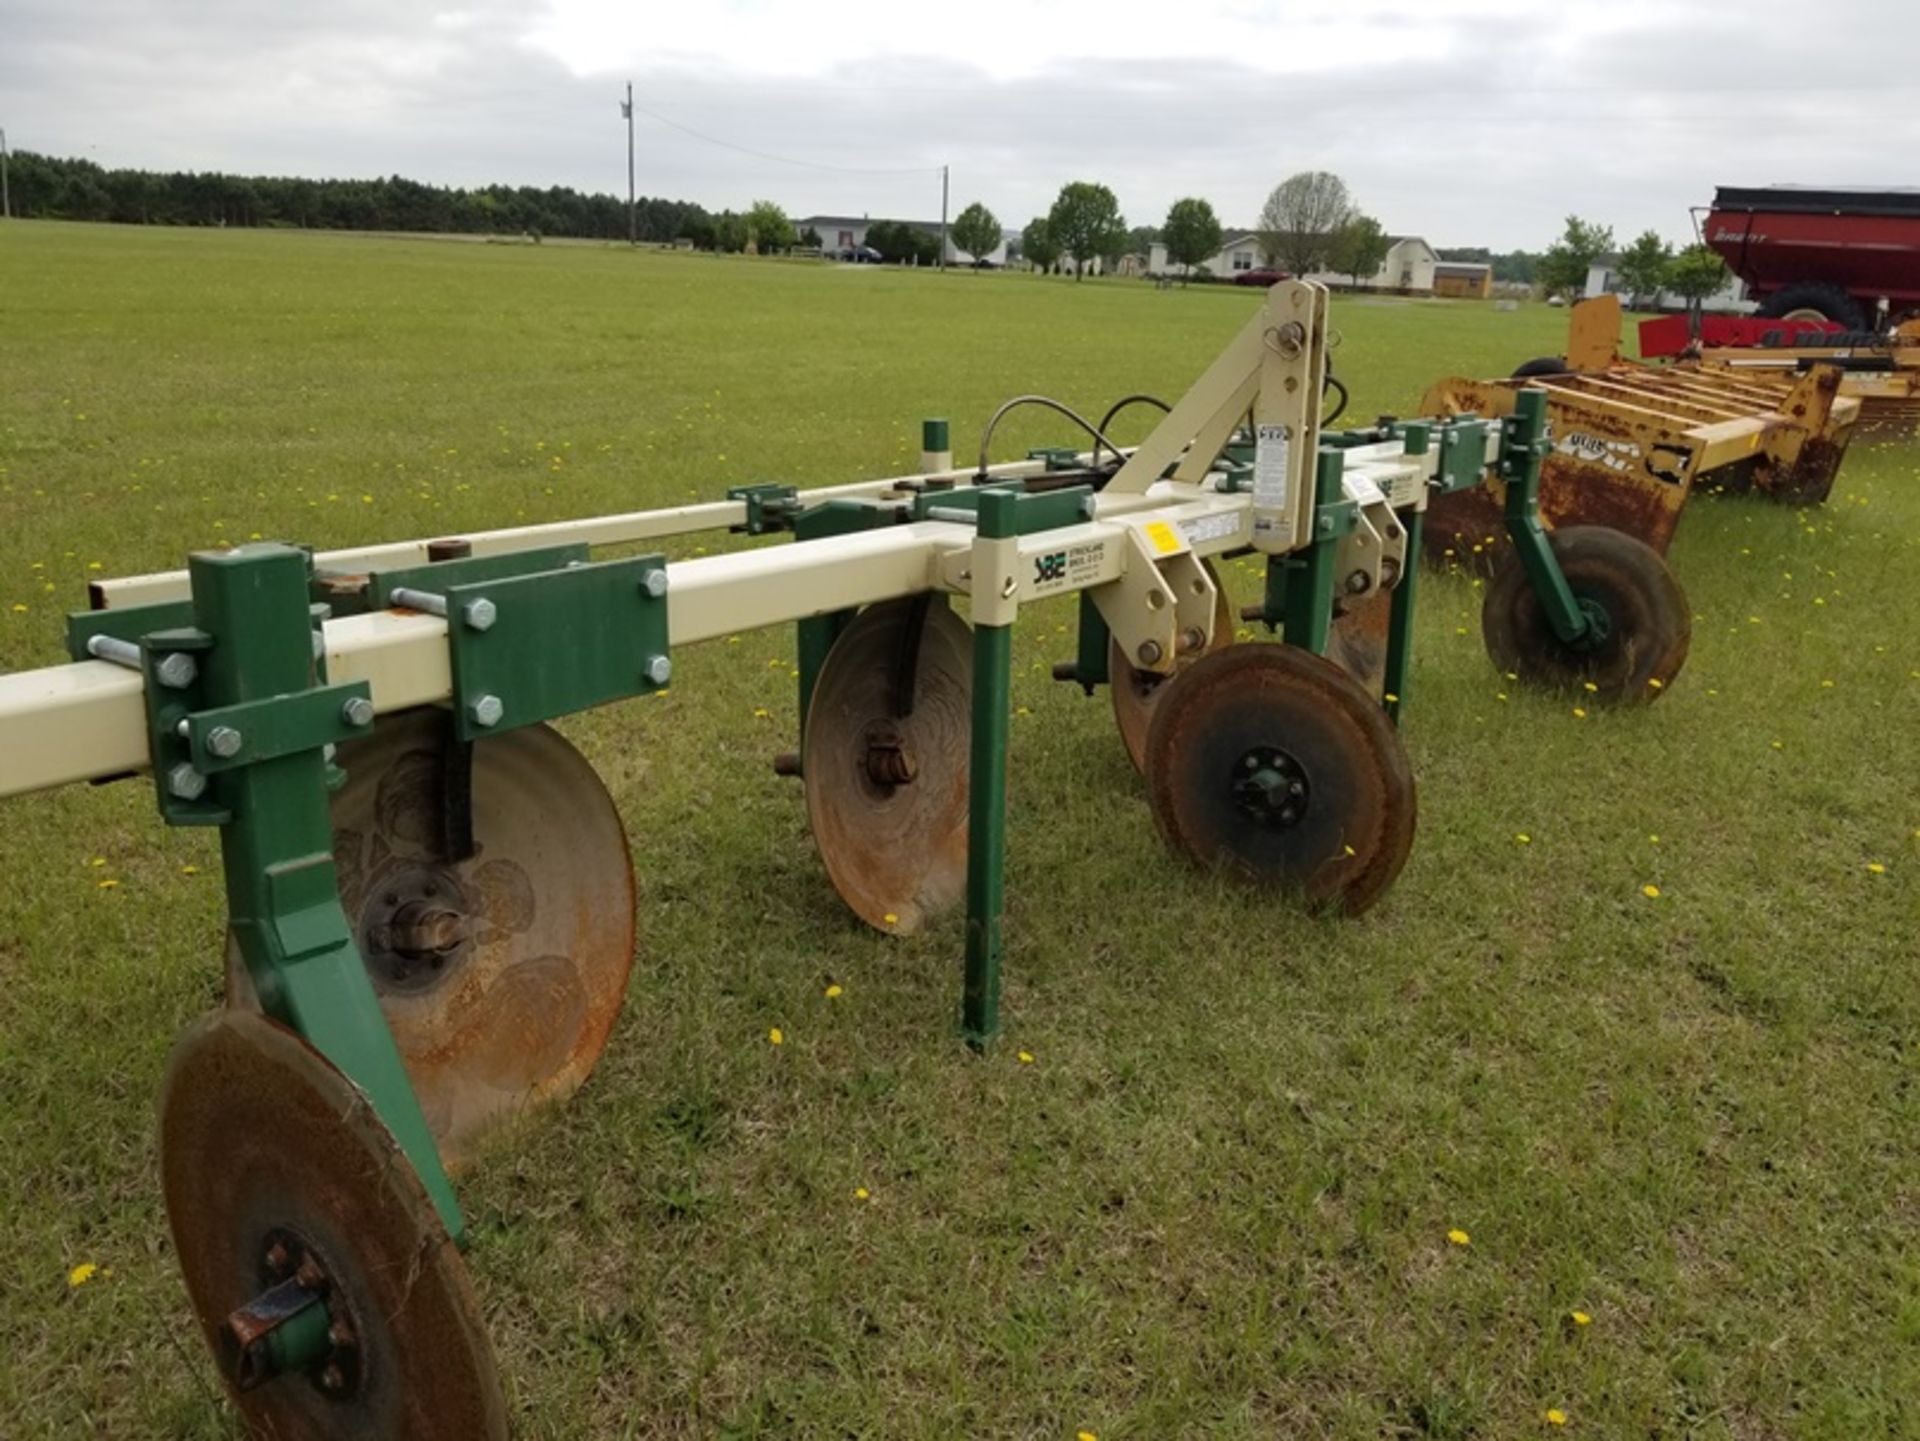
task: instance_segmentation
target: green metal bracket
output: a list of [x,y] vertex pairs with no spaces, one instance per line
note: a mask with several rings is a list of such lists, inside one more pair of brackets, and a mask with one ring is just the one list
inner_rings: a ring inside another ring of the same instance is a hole
[[795,486],[773,483],[759,483],[730,488],[727,493],[727,499],[745,502],[746,510],[746,523],[730,527],[733,532],[756,536],[793,529],[796,517],[801,513]]
[[1025,483],[1015,480],[951,491],[923,494],[913,499],[914,520],[948,519],[963,511],[975,519],[988,496],[1010,495],[1016,502],[1013,522],[1015,535],[1033,534],[1087,521],[1093,492],[1091,486],[1074,486],[1029,495],[1018,489]]
[[1269,596],[1276,583],[1272,574],[1275,561],[1288,567],[1285,579],[1279,583],[1284,591],[1283,634],[1287,643],[1324,655],[1332,622],[1334,573],[1338,541],[1358,524],[1359,506],[1344,497],[1344,458],[1338,450],[1323,450],[1317,455],[1314,539],[1301,553],[1269,560]]
[[188,714],[175,728],[187,742],[191,764],[205,776],[347,741],[367,732],[373,723],[374,711],[367,681],[317,687],[311,690]]
[[665,688],[673,669],[668,652],[667,573],[663,557],[651,555],[452,586],[445,589],[457,736],[465,741]]
[[1444,422],[1439,429],[1440,454],[1431,488],[1443,494],[1472,489],[1484,484],[1486,473],[1485,449],[1489,423],[1469,414]]
[[[225,814],[221,836],[230,925],[264,1012],[300,1033],[364,1093],[419,1175],[454,1240],[464,1240],[464,1219],[341,907],[334,864],[323,749],[318,745],[266,757],[205,778],[211,804]],[[142,637],[150,667],[187,635],[199,638],[194,697],[215,712],[270,705],[313,689],[317,668],[304,553],[278,544],[191,556],[189,568],[197,630]]]
[[1078,616],[1076,653],[1074,661],[1054,665],[1053,678],[1079,684],[1086,695],[1091,696],[1098,686],[1109,683],[1110,628],[1088,589],[1078,593]]
[[1574,595],[1552,549],[1539,516],[1539,483],[1543,461],[1550,448],[1547,436],[1546,392],[1528,387],[1517,394],[1515,412],[1502,425],[1498,471],[1506,486],[1504,510],[1505,528],[1550,627],[1561,643],[1581,649],[1597,644],[1607,634],[1608,622],[1604,612],[1584,606]]
[[1410,679],[1414,624],[1425,515],[1424,508],[1413,506],[1395,511],[1405,533],[1407,562],[1402,568],[1391,596],[1382,703],[1389,718],[1397,725],[1407,698]]
[[1050,472],[1081,469],[1079,453],[1074,447],[1055,447],[1031,448],[1026,455],[1027,460],[1044,462],[1046,470]]
[[92,610],[69,612],[66,624],[66,642],[69,655],[74,660],[90,659],[89,641],[97,635],[137,645],[142,636],[155,631],[190,628],[194,622],[191,600],[179,600],[108,610]]
[[384,609],[396,603],[391,599],[395,590],[408,589],[443,595],[452,587],[555,571],[589,562],[591,548],[583,542],[491,555],[468,557],[369,573],[367,580],[367,597],[372,609]]
[[[1007,757],[1011,712],[1011,626],[976,623],[973,628],[973,662],[970,748],[966,950],[963,1001],[963,1032],[971,1045],[982,1047],[998,1030],[1003,935]],[[1005,491],[985,491],[979,498],[978,535],[989,540],[1017,535],[1017,517],[1023,498]]]

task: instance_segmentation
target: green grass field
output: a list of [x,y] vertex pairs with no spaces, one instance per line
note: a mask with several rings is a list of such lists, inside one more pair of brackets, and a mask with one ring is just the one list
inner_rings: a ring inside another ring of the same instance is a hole
[[[1005,1039],[976,1059],[957,1040],[959,917],[903,942],[867,933],[843,912],[811,851],[801,790],[767,765],[794,735],[790,635],[764,632],[679,655],[672,692],[567,722],[624,812],[639,880],[641,946],[628,1006],[598,1075],[572,1104],[503,1139],[463,1183],[475,1276],[522,1437],[1462,1438],[1577,1435],[1845,1441],[1920,1434],[1920,724],[1920,446],[1856,445],[1829,506],[1805,514],[1752,501],[1697,501],[1671,555],[1697,614],[1689,669],[1657,707],[1577,718],[1568,700],[1507,689],[1482,652],[1473,584],[1428,577],[1407,738],[1421,786],[1420,841],[1394,892],[1361,921],[1317,920],[1189,872],[1164,854],[1105,705],[1045,678],[1070,645],[1064,604],[1026,613],[1017,647]],[[263,536],[335,546],[708,498],[755,479],[815,485],[913,468],[921,415],[951,415],[962,455],[1001,398],[1038,389],[1095,412],[1128,390],[1182,391],[1256,303],[1246,292],[844,269],[609,250],[22,224],[0,226],[0,669],[52,664],[88,577],[176,566],[186,550]],[[0,1425],[6,1438],[233,1435],[176,1276],[157,1186],[152,1107],[172,1037],[218,996],[222,915],[213,838],[160,826],[145,781],[31,797],[0,808]],[[1561,311],[1337,300],[1355,417],[1410,409],[1442,373],[1494,374],[1559,345]],[[1039,418],[1005,430],[1005,453],[1075,437]]]

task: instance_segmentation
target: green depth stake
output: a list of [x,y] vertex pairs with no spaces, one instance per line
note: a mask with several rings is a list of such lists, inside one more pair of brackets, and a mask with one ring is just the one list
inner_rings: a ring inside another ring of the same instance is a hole
[[[963,1029],[968,1042],[979,1049],[998,1031],[1004,902],[1007,754],[1010,733],[1012,627],[982,624],[976,617],[973,628],[973,664],[970,754],[967,904]],[[1009,491],[986,491],[979,496],[978,534],[990,540],[1015,536],[1017,497]]]

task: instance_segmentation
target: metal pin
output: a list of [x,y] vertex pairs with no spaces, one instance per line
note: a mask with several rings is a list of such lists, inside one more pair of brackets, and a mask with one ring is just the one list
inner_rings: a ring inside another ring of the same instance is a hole
[[445,596],[406,587],[395,587],[389,594],[389,601],[393,605],[444,618],[449,613]]

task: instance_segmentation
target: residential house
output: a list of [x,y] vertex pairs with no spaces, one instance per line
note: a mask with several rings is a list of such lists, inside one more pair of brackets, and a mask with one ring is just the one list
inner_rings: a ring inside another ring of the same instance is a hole
[[[1616,252],[1599,256],[1590,266],[1581,298],[1593,298],[1606,294],[1620,295],[1625,303],[1633,299],[1619,273],[1620,256]],[[1750,314],[1758,309],[1757,303],[1748,298],[1743,282],[1729,273],[1728,280],[1719,291],[1703,300],[1702,307],[1705,311],[1727,313]],[[1683,297],[1664,291],[1653,299],[1653,308],[1661,310],[1684,310],[1689,304]]]
[[[869,228],[876,222],[870,217],[855,217],[818,215],[794,220],[795,231],[803,234],[810,228],[820,236],[822,248],[830,257],[841,251],[864,245]],[[1003,231],[999,245],[986,256],[976,257],[960,249],[954,244],[949,227],[945,251],[947,265],[969,265],[979,258],[994,266],[1006,265],[1008,257],[1008,240],[1017,238],[1018,232]],[[936,221],[909,220],[904,222],[938,240],[942,226]]]
[[[1264,267],[1258,235],[1251,232],[1227,232],[1220,248],[1213,256],[1192,269],[1195,274],[1209,274],[1222,279],[1230,279],[1236,274]],[[1164,242],[1156,242],[1151,246],[1146,265],[1147,274],[1179,276],[1183,268],[1171,260]]]

